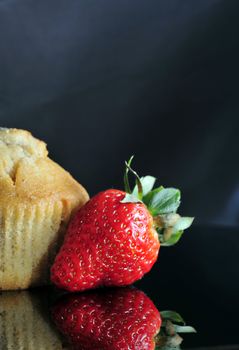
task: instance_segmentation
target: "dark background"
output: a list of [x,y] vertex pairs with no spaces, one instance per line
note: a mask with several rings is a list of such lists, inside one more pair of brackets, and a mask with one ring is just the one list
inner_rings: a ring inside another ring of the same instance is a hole
[[135,167],[141,175],[155,175],[163,185],[181,188],[183,199],[181,213],[196,217],[194,227],[177,247],[161,252],[159,263],[138,286],[143,288],[163,308],[174,308],[181,312],[189,323],[195,325],[201,335],[198,345],[236,343],[236,332],[237,317],[232,315],[238,310],[239,276],[238,264],[239,188],[239,83],[239,1],[231,0],[168,0],[122,1],[104,0],[79,1],[47,0],[38,1],[24,0],[0,0],[0,126],[28,129],[36,136],[47,142],[50,156],[73,174],[88,190],[91,195],[104,188],[121,186],[125,160],[135,153]]
[[238,1],[202,0],[196,2],[191,0],[143,1],[113,0],[89,1],[59,1],[1,0],[0,5],[0,125],[28,129],[36,136],[47,142],[50,156],[66,168],[87,187],[91,195],[104,188],[122,186],[123,161],[135,153],[135,166],[141,175],[151,174],[156,176],[162,184],[181,188],[183,195],[182,212],[187,215],[196,216],[196,223],[214,223],[228,225],[239,225],[239,180],[238,143],[239,127],[238,112],[239,46]]

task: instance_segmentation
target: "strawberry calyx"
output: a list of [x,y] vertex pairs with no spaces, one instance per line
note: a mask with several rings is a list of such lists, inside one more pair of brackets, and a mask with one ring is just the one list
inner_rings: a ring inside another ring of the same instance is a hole
[[[126,167],[124,177],[125,190],[126,194],[124,198],[121,202],[124,203],[135,203],[140,202],[145,204],[153,218],[155,228],[158,234],[160,242],[162,246],[171,246],[177,243],[181,237],[185,229],[191,226],[194,218],[190,217],[182,217],[176,212],[181,202],[181,191],[175,188],[165,188],[161,186],[154,188],[156,178],[149,175],[142,177],[139,176],[136,171],[132,169],[131,164],[133,159],[133,155],[129,160],[124,163]],[[132,191],[130,187],[129,174],[130,173],[135,177],[135,185]]]
[[177,333],[196,333],[196,331],[192,326],[187,326],[185,322],[181,316],[176,312],[166,310],[168,311],[161,311],[160,313],[162,320],[162,324],[159,332],[155,338],[155,343],[156,345],[155,350],[173,350],[180,349],[180,345],[184,339]]

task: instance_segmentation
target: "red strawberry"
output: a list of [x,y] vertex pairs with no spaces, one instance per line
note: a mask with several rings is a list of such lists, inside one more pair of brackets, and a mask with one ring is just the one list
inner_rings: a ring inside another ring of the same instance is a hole
[[176,350],[182,341],[182,338],[176,333],[187,333],[196,332],[193,327],[187,326],[179,314],[172,311],[165,311],[159,312],[153,303],[143,292],[133,288],[117,288],[119,289],[102,290],[95,292],[68,295],[61,299],[52,309],[52,317],[58,329],[75,350],[144,350],[161,349]]
[[[56,258],[51,270],[51,280],[57,287],[72,291],[81,291],[103,285],[108,286],[121,286],[131,284],[139,279],[151,269],[157,258],[160,245],[171,245],[176,243],[182,235],[184,229],[190,226],[193,218],[183,218],[175,213],[180,203],[180,193],[177,189],[160,187],[153,189],[155,177],[147,176],[140,179],[130,166],[132,158],[126,165],[125,184],[127,192],[112,189],[99,193],[91,199],[78,211],[68,227],[64,242]],[[135,173],[137,185],[131,193],[129,188],[128,171]]]
[[83,294],[71,294],[54,306],[52,312],[52,316],[56,326],[75,350],[151,350],[155,348],[156,336],[159,332],[161,324],[161,318],[159,312],[151,300],[142,292],[138,290],[129,288],[120,288],[120,289]]

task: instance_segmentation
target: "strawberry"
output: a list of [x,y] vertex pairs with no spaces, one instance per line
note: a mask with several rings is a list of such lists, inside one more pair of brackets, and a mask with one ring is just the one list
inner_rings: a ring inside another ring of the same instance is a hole
[[[111,189],[99,193],[89,200],[75,215],[70,223],[62,246],[51,269],[51,281],[60,288],[72,291],[81,291],[102,286],[123,286],[131,284],[139,279],[152,268],[157,259],[160,245],[168,246],[176,243],[182,235],[184,229],[190,226],[193,219],[180,217],[176,212],[180,202],[180,190],[160,187],[153,189],[156,178],[150,176],[140,177],[131,167],[132,157],[126,164],[126,170],[124,179],[126,191]],[[130,170],[136,178],[136,185],[132,191],[130,190],[128,174]]]
[[110,290],[106,292],[91,293],[85,294],[73,294],[69,295],[52,308],[52,317],[57,327],[74,349],[85,350],[122,350],[131,349],[150,350],[155,348],[155,336],[159,332],[161,324],[161,318],[159,312],[150,299],[142,292],[136,289],[124,288],[114,290]]
[[151,300],[141,291],[134,288],[116,288],[118,289],[102,290],[99,292],[94,292],[68,295],[58,301],[56,305],[52,307],[52,317],[58,329],[65,337],[67,341],[74,350],[147,350],[160,349],[163,347],[176,350],[182,339],[176,332],[191,332],[196,331],[191,327],[177,325],[184,322],[179,314],[169,311],[159,312]]

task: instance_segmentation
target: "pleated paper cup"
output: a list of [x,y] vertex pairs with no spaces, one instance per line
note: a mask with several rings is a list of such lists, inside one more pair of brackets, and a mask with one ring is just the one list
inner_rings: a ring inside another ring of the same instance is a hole
[[60,337],[41,308],[40,301],[39,299],[33,296],[27,291],[13,292],[8,291],[0,294],[0,350],[59,350],[63,349]]
[[24,204],[12,205],[0,208],[0,287],[4,290],[25,289],[31,286],[44,285],[49,283],[49,270],[58,249],[62,241],[66,222],[62,222],[63,202],[48,203],[43,201],[37,204],[31,205]]

